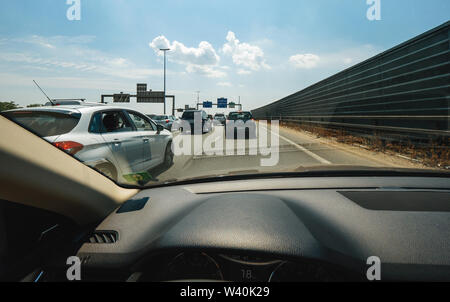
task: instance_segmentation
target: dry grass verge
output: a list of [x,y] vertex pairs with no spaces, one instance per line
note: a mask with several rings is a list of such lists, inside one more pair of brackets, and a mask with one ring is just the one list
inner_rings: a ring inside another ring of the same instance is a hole
[[386,140],[377,135],[360,135],[340,129],[334,129],[323,127],[318,127],[305,124],[301,124],[286,122],[281,122],[280,126],[286,127],[294,130],[306,132],[320,138],[326,138],[331,139],[339,143],[350,145],[375,152],[380,152],[391,155],[397,156],[415,163],[419,163],[427,167],[450,170],[450,146],[449,141],[441,142],[431,141],[427,144],[408,141],[406,142],[398,140]]

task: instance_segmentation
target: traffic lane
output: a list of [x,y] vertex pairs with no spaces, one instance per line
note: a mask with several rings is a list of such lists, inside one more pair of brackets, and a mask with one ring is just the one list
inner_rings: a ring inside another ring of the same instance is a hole
[[[153,181],[169,181],[188,178],[197,177],[214,174],[226,174],[237,167],[243,167],[243,169],[253,169],[259,165],[258,157],[242,156],[227,156],[224,149],[222,155],[208,155],[203,151],[199,154],[194,152],[199,150],[199,142],[203,147],[203,143],[209,138],[217,143],[216,138],[210,136],[218,135],[222,142],[222,146],[226,147],[226,141],[224,137],[224,126],[217,126],[213,128],[216,133],[211,132],[201,135],[196,135],[177,133],[174,134],[174,146],[177,147],[177,141],[176,136],[182,135],[184,137],[178,137],[179,140],[189,139],[190,148],[187,154],[179,155],[174,157],[174,164],[168,169],[159,174]],[[246,142],[245,149],[245,153],[248,154],[248,142]],[[237,154],[237,148],[233,147],[233,154]]]
[[291,148],[291,150],[281,150],[279,154],[279,158],[275,166],[262,166],[261,159],[267,159],[267,156],[257,155],[217,155],[209,156],[207,155],[192,157],[186,160],[185,157],[182,161],[176,160],[172,168],[158,176],[158,181],[168,181],[178,179],[192,178],[205,176],[243,174],[268,173],[276,171],[291,171],[303,165],[308,166],[314,166],[318,163],[301,151]]
[[[360,156],[341,150],[320,142],[297,131],[280,127],[278,135],[271,133],[269,125],[267,131],[267,146],[272,146],[277,153],[275,166],[266,166],[261,163],[263,159],[268,159],[275,154],[262,155],[258,146],[258,140],[239,140],[227,139],[224,134],[224,127],[217,126],[215,130],[220,132],[201,135],[186,135],[191,144],[191,153],[187,155],[175,156],[173,166],[158,175],[157,181],[172,181],[178,179],[218,175],[265,173],[277,171],[293,171],[299,168],[322,165],[347,165],[380,166],[380,164]],[[220,154],[208,154],[203,150],[200,154],[194,155],[195,144],[202,143],[208,138],[217,143],[219,138],[224,148]],[[230,148],[230,142],[234,143],[231,148],[227,150],[227,143]],[[239,155],[238,151],[243,151],[245,155]],[[211,135],[220,135],[213,139]],[[273,136],[278,139],[272,141]]]
[[[316,159],[297,147],[280,139],[277,141],[280,143],[271,142],[269,134],[268,141],[268,146],[272,145],[273,149],[269,149],[273,153],[262,155],[258,147],[258,141],[246,139],[239,140],[227,139],[224,135],[224,127],[214,129],[219,132],[214,135],[223,134],[210,140],[217,143],[219,138],[223,147],[220,154],[207,154],[205,151],[200,154],[183,155],[174,157],[174,165],[169,169],[159,175],[158,181],[168,181],[172,180],[214,175],[244,174],[255,173],[267,173],[275,171],[290,171],[295,169],[300,166],[314,166],[320,164]],[[193,136],[189,135],[185,137],[191,140],[191,153],[195,149],[194,144],[199,142],[200,136]],[[273,158],[275,165],[263,165],[264,161]],[[214,134],[212,132],[201,136],[202,142]],[[243,155],[239,155],[239,151],[243,152]],[[232,145],[230,149],[230,142]]]
[[285,141],[285,144],[290,144],[286,140],[290,141],[299,145],[321,158],[330,162],[330,164],[337,165],[371,166],[379,167],[383,166],[383,164],[365,157],[331,146],[319,141],[318,139],[311,138],[304,134],[296,130],[283,127],[279,127],[279,131],[280,141]]
[[[173,165],[167,169],[163,170],[159,167],[148,172],[154,177],[152,182],[169,181],[186,178],[190,178],[193,173],[190,163],[193,159],[197,147],[195,144],[199,142],[201,137],[201,142],[202,142],[213,134],[212,132],[200,135],[193,135],[189,133],[183,133],[176,131],[172,133],[174,138],[173,141],[174,147],[176,147],[177,141],[176,136],[184,136],[182,137],[178,137],[179,140],[185,139],[189,140],[190,147],[187,154],[178,155],[174,156]],[[180,145],[181,148],[181,142]]]
[[[383,166],[379,163],[371,160],[320,142],[316,139],[311,138],[301,133],[301,132],[283,127],[278,127],[278,132],[272,131],[270,124],[262,127],[262,128],[267,134],[268,145],[278,146],[281,155],[279,161],[278,168],[282,167],[286,167],[290,165],[297,164],[301,166],[322,165],[351,165],[374,166]],[[272,141],[273,136],[277,138],[277,141]],[[305,158],[305,155],[310,156],[309,160]]]

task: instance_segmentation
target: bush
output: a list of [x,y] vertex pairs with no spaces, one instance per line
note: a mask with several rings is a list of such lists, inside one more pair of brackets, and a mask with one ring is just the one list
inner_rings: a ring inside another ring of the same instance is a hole
[[20,108],[19,106],[12,101],[10,102],[0,102],[0,112],[3,111],[15,109]]

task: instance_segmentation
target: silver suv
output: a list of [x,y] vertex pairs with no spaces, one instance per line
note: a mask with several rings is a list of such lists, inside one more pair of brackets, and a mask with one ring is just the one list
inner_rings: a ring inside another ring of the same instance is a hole
[[161,125],[162,126],[166,129],[170,131],[172,130],[172,128],[173,122],[177,119],[173,116],[169,115],[156,115],[152,117],[152,119],[157,125]]
[[8,111],[1,113],[68,153],[114,180],[131,183],[149,180],[148,170],[161,165],[169,167],[173,164],[172,139],[172,134],[161,126],[155,124],[150,118],[136,111],[112,106],[64,106],[31,108]]

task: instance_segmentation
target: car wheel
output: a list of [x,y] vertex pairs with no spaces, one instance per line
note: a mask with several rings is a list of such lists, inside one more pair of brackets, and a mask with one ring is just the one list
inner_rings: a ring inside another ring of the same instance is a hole
[[163,166],[167,168],[169,168],[173,163],[173,159],[174,155],[172,151],[172,144],[170,141],[166,147],[164,158]]
[[95,166],[95,169],[100,172],[107,177],[115,181],[117,180],[117,174],[116,170],[112,164],[102,164]]

